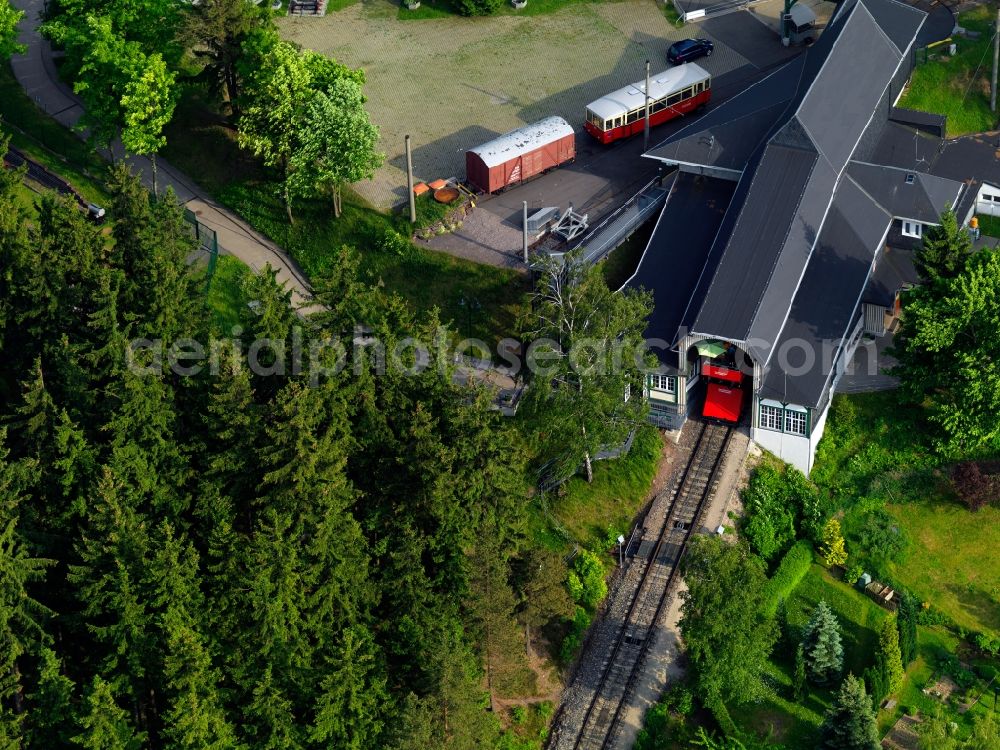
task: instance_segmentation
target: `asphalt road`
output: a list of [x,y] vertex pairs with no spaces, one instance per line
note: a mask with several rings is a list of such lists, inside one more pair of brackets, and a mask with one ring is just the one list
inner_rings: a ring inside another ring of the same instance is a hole
[[[456,233],[434,238],[426,244],[432,248],[480,262],[512,267],[520,267],[522,202],[527,200],[529,212],[546,206],[573,207],[578,212],[587,214],[591,225],[616,209],[658,173],[659,163],[641,157],[645,150],[641,136],[603,146],[580,129],[577,135],[577,157],[574,162],[498,195],[483,197],[465,225]],[[777,66],[798,54],[802,49],[782,47],[776,33],[748,12],[740,11],[690,26],[692,36],[701,29],[740,54],[751,63],[719,75],[713,82],[713,98],[708,107],[716,106],[766,75]],[[690,123],[690,119],[683,118],[650,129],[651,147]],[[697,63],[713,73],[713,57],[700,59]]]

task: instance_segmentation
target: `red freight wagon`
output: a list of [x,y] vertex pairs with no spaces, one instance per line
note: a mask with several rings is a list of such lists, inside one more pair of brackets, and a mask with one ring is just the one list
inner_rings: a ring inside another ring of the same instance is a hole
[[[711,75],[695,63],[686,63],[674,67],[651,78],[649,95],[650,127],[655,126],[698,109],[709,101],[711,96]],[[604,145],[643,131],[646,105],[645,80],[622,88],[590,103],[586,108],[585,130]]]
[[493,193],[526,180],[574,159],[575,155],[575,135],[572,127],[562,117],[552,116],[512,131],[478,147],[469,150],[466,154],[466,171],[467,181],[485,193]]

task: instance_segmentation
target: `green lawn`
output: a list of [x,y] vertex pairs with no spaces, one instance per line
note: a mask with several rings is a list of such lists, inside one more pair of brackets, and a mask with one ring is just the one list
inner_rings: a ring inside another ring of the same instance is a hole
[[104,205],[109,202],[103,183],[107,167],[106,163],[72,132],[40,110],[27,95],[14,77],[9,65],[0,63],[0,127],[11,136],[11,144],[36,161],[68,181],[89,201]]
[[1000,634],[1000,507],[990,506],[973,515],[955,500],[939,496],[931,496],[908,502],[888,505],[889,510],[910,535],[911,543],[899,562],[891,565],[894,576],[905,583],[915,594],[950,616],[960,626],[971,630],[987,629]]
[[811,476],[826,496],[831,507],[847,509],[843,521],[849,553],[864,553],[850,545],[865,519],[859,508],[881,500],[910,541],[899,559],[888,564],[888,574],[965,628],[1000,632],[1000,510],[995,504],[973,515],[957,502],[946,478],[950,467],[930,449],[929,430],[918,409],[899,403],[896,392],[835,397],[817,456],[817,464]]
[[618,459],[596,462],[594,466],[594,481],[590,485],[581,477],[574,477],[564,484],[560,491],[551,491],[542,498],[535,499],[529,521],[530,533],[539,545],[561,550],[574,543],[587,547],[599,546],[607,538],[609,528],[622,535],[630,532],[633,519],[648,497],[662,453],[662,436],[653,426],[645,425],[638,431],[629,455]]
[[899,103],[903,107],[940,114],[948,116],[947,135],[951,137],[993,129],[997,121],[996,115],[989,109],[989,80],[991,61],[991,23],[995,12],[989,4],[959,15],[958,24],[982,35],[977,39],[953,38],[959,50],[953,58],[947,54],[948,45],[944,44],[930,51],[928,62],[919,62],[923,53],[918,51],[918,65],[914,71],[909,85]]
[[[819,601],[824,599],[836,614],[841,627],[845,657],[845,669],[859,676],[872,662],[877,639],[876,626],[889,614],[866,596],[829,575],[821,565],[814,564],[786,604],[789,622],[798,627],[804,626]],[[766,678],[774,688],[774,696],[758,704],[729,709],[732,717],[741,728],[763,735],[771,733],[790,748],[813,748],[816,733],[831,702],[832,690],[812,687],[809,696],[801,706],[792,700],[793,649],[779,647],[774,653]]]
[[289,223],[272,174],[238,148],[233,133],[218,116],[209,113],[195,90],[187,92],[167,133],[168,143],[163,155],[258,230],[289,252],[312,280],[320,280],[329,271],[337,249],[346,243],[360,251],[362,272],[368,280],[400,295],[417,312],[437,307],[446,321],[450,321],[460,336],[475,336],[493,345],[498,339],[516,334],[517,319],[524,309],[529,278],[514,271],[476,264],[402,242],[400,250],[386,249],[386,238],[394,232],[408,236],[410,227],[406,217],[379,212],[350,190],[344,194],[342,217],[334,219],[329,201],[302,201],[294,205],[295,224]]
[[[509,0],[504,0],[495,15],[509,15],[532,16],[553,13],[569,5],[575,5],[583,3],[593,3],[613,1],[614,0],[528,0],[526,7],[519,9],[514,8]],[[411,11],[401,2],[398,14],[399,20],[421,20],[452,17],[460,14],[456,4],[448,0],[422,0],[420,8]]]
[[235,325],[239,323],[241,308],[246,302],[242,289],[243,280],[250,271],[249,267],[233,256],[220,255],[217,260],[215,271],[209,284],[207,299],[207,303],[214,325],[222,335],[229,335]]

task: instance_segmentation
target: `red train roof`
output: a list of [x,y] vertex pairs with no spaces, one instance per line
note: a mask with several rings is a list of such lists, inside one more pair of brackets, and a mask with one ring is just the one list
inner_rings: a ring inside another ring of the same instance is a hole
[[743,389],[726,387],[712,382],[707,388],[703,415],[707,418],[717,419],[734,423],[738,422],[741,416],[744,393]]

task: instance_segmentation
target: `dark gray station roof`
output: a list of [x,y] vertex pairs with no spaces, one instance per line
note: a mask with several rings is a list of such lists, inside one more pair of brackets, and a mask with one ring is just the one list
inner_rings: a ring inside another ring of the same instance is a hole
[[[845,0],[819,39],[808,51],[740,95],[730,99],[646,154],[673,164],[708,167],[721,176],[729,174],[738,182],[681,323],[694,334],[741,343],[757,361],[766,364],[787,321],[817,335],[840,328],[842,315],[851,315],[863,289],[875,250],[884,236],[890,214],[911,208],[920,215],[905,218],[923,219],[945,191],[954,199],[954,185],[925,175],[913,186],[917,198],[909,203],[890,189],[898,174],[850,164],[866,132],[874,132],[889,115],[889,106],[881,106],[924,21],[927,14],[895,0]],[[818,287],[826,278],[822,268],[865,267],[865,277],[856,283],[853,276],[828,287],[829,295],[844,295],[839,307],[830,301],[817,306],[797,293],[806,283],[816,299],[823,299]],[[869,240],[867,265],[855,263],[862,251],[859,240]],[[803,386],[799,395],[806,406],[811,388]],[[861,227],[845,226],[851,220],[868,223]],[[856,168],[853,181],[845,175]]]
[[957,206],[964,183],[925,173],[887,166],[856,162],[852,162],[848,168],[848,174],[875,200],[894,217],[934,224],[939,222],[942,207],[946,205]]
[[892,216],[876,202],[848,175],[840,183],[798,289],[767,369],[760,396],[807,406],[817,406],[821,401],[833,370],[832,366],[842,341],[846,338],[875,259],[892,221]]
[[[915,38],[926,14],[890,0],[847,0],[813,49],[808,51],[795,93],[765,146],[757,167],[745,171],[729,211],[739,211],[731,233],[715,241],[724,245],[720,262],[691,329],[695,333],[744,343],[758,360],[765,363],[789,313],[789,307],[823,226],[837,184],[860,139],[875,116],[878,105],[904,58],[896,41]],[[893,27],[890,35],[876,18]]]

